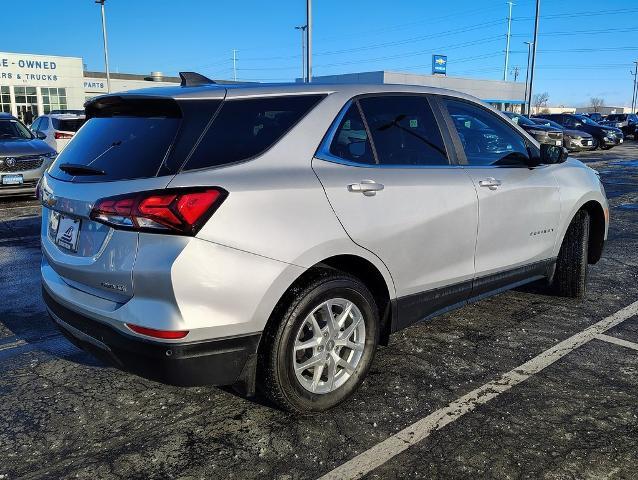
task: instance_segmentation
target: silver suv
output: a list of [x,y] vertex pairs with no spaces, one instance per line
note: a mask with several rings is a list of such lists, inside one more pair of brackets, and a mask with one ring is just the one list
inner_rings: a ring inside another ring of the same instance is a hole
[[562,147],[539,144],[501,113],[465,94],[433,88],[386,85],[248,85],[236,86],[192,85],[185,74],[182,87],[159,88],[99,97],[87,104],[87,121],[42,179],[42,292],[52,318],[72,341],[130,371],[174,385],[231,384],[250,396],[257,389],[280,407],[295,411],[325,410],[348,398],[364,380],[378,344],[386,344],[391,333],[446,311],[529,282],[546,279],[555,293],[571,297],[584,296],[588,265],[599,260],[607,234],[608,204],[596,171],[567,156]]

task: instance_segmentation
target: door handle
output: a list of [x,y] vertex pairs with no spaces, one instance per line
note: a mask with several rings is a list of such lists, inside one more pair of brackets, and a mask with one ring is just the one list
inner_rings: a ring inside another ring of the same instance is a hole
[[501,180],[498,180],[492,177],[487,178],[487,179],[479,181],[479,186],[483,187],[487,187],[491,190],[495,190],[502,184]]
[[376,195],[376,192],[384,190],[384,185],[373,180],[363,180],[359,183],[354,183],[347,186],[348,191],[355,193],[362,193],[366,196],[372,196]]

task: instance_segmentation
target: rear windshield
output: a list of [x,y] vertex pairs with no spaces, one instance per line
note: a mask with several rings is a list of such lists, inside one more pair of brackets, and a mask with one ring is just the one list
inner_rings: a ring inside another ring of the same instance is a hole
[[[58,157],[50,170],[50,174],[57,178],[79,182],[88,181],[106,181],[152,177],[156,175],[166,155],[180,124],[180,118],[144,117],[108,117],[90,119]],[[74,177],[59,168],[65,164],[71,164],[84,166],[104,172],[100,175],[84,175]]]
[[184,170],[190,170],[213,167],[247,160],[260,155],[273,145],[322,99],[323,95],[303,95],[230,100],[224,101],[218,114],[184,167]]
[[66,119],[52,118],[52,121],[54,129],[62,131],[76,132],[85,122],[85,119],[77,118],[79,119]]

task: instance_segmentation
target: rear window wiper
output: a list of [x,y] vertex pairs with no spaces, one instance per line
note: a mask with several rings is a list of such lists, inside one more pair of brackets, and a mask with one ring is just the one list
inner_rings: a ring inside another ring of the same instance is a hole
[[58,166],[59,169],[69,174],[74,176],[81,175],[105,175],[106,173],[105,171],[82,165],[69,163],[65,163]]

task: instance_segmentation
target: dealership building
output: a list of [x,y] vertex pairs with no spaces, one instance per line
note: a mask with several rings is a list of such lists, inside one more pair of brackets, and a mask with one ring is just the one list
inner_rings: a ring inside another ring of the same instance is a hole
[[[495,80],[456,77],[437,74],[428,75],[389,71],[372,71],[366,72],[319,76],[313,76],[312,83],[359,83],[415,85],[444,88],[463,92],[474,96],[497,107],[512,111],[520,111],[520,107],[524,104],[525,90],[525,84],[520,82],[514,82]],[[301,78],[296,80],[300,82]]]
[[[82,109],[86,100],[97,95],[107,93],[106,75],[101,72],[85,71],[82,58],[0,52],[0,112],[6,112],[23,119],[28,111],[34,117],[59,109]],[[165,77],[159,72],[154,72],[148,76],[116,73],[111,74],[111,91],[115,92],[157,86],[175,85],[181,81],[176,77]]]

